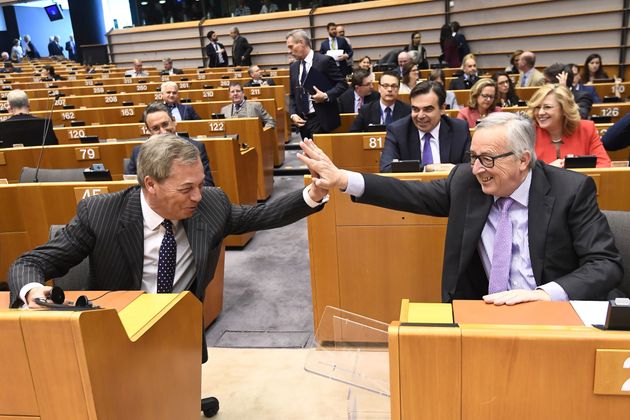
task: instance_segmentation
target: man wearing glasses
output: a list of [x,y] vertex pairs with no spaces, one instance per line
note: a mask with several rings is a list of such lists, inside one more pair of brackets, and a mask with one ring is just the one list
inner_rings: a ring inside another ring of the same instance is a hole
[[411,107],[398,99],[398,93],[400,82],[399,76],[394,72],[384,72],[380,79],[379,84],[380,101],[375,101],[362,107],[351,127],[349,132],[364,132],[369,131],[370,125],[382,125],[386,126],[400,119],[409,115],[411,111]]
[[393,123],[387,127],[386,139],[380,161],[380,172],[391,172],[393,160],[418,160],[425,171],[436,170],[450,170],[456,164],[469,161],[470,136],[468,126],[465,121],[449,117],[442,114],[445,107],[446,93],[441,83],[431,81],[424,81],[415,86],[410,93],[411,114]]
[[338,169],[312,141],[301,143],[304,153],[297,156],[319,177],[314,181],[318,188],[328,189],[339,188],[352,196],[355,201],[397,210],[448,218],[442,281],[442,298],[446,303],[456,299],[483,299],[488,303],[499,305],[545,300],[603,300],[618,285],[624,275],[621,260],[606,219],[598,208],[594,181],[585,175],[553,167],[536,160],[534,149],[535,132],[531,122],[526,117],[511,113],[498,112],[490,115],[477,126],[470,148],[470,164],[456,165],[447,178],[428,182],[408,182],[372,174],[362,174]]
[[351,82],[351,89],[346,90],[338,99],[339,103],[340,113],[358,113],[363,106],[379,99],[379,94],[374,92],[372,79],[373,75],[370,71],[362,69],[357,69],[353,71]]

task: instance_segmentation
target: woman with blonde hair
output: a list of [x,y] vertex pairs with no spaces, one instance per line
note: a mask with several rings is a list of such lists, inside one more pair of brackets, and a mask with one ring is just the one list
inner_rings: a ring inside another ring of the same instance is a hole
[[474,128],[478,121],[486,117],[489,113],[496,112],[500,112],[501,108],[496,105],[497,101],[497,86],[495,81],[489,78],[485,78],[476,82],[471,89],[469,102],[468,106],[459,109],[457,118],[467,120],[469,128]]
[[532,97],[528,104],[528,114],[535,123],[536,133],[536,142],[535,151],[538,159],[555,166],[564,167],[564,157],[571,156],[595,155],[597,159],[596,167],[611,167],[611,161],[604,148],[593,121],[580,119],[578,107],[574,100],[571,92],[565,86],[547,84],[539,89]]

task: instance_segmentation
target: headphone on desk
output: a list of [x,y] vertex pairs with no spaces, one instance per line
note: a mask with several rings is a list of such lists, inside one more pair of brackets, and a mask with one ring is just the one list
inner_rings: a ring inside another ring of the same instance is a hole
[[96,309],[100,309],[100,307],[95,305],[84,295],[80,295],[75,302],[69,301],[65,304],[65,294],[62,288],[58,286],[53,286],[48,299],[36,298],[35,301],[38,305],[51,309],[60,310],[69,310],[76,311]]

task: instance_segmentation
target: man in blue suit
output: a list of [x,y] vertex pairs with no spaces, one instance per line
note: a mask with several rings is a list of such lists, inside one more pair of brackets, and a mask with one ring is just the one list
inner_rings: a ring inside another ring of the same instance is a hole
[[327,26],[329,37],[322,42],[320,48],[320,54],[326,55],[329,50],[343,50],[343,53],[335,59],[343,75],[349,75],[352,71],[352,63],[353,51],[351,46],[344,37],[337,36],[337,25],[331,21]]
[[470,136],[468,127],[465,121],[442,115],[446,94],[443,86],[439,83],[431,81],[424,81],[414,87],[410,93],[411,115],[396,121],[388,126],[384,148],[380,160],[380,172],[391,172],[391,164],[394,159],[403,160],[419,160],[423,166],[442,164],[453,164],[469,162]]
[[304,30],[298,29],[290,32],[286,37],[286,44],[289,51],[295,60],[290,66],[290,99],[289,112],[292,123],[299,127],[302,137],[311,138],[313,133],[327,133],[332,131],[341,124],[337,99],[348,87],[344,77],[335,62],[331,57],[314,52],[311,48],[310,38]]
[[173,117],[176,121],[195,120],[199,120],[201,119],[192,106],[179,103],[179,92],[177,83],[170,81],[162,83],[161,88],[161,96],[164,103],[169,109]]

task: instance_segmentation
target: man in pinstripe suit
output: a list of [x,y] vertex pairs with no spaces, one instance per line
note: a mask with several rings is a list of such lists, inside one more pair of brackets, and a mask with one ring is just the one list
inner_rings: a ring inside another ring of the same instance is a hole
[[9,271],[9,283],[12,293],[12,301],[19,299],[32,307],[36,307],[35,298],[47,298],[51,288],[42,285],[46,279],[62,276],[71,268],[89,255],[90,275],[85,281],[85,290],[143,290],[150,293],[156,293],[159,250],[166,231],[162,224],[167,219],[171,221],[177,246],[173,292],[190,291],[203,301],[206,287],[214,274],[223,238],[229,235],[284,226],[318,211],[326,192],[311,185],[302,190],[288,194],[269,204],[243,206],[232,204],[220,188],[204,187],[204,173],[198,150],[194,145],[171,134],[161,134],[153,137],[142,145],[138,160],[138,180],[140,185],[115,193],[95,196],[82,200],[77,207],[77,214],[55,239],[16,259]]

